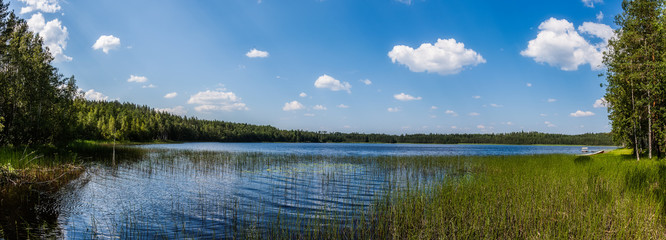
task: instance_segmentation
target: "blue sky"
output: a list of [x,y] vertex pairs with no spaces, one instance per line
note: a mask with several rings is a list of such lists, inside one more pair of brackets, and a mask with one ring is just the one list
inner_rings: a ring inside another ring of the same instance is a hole
[[387,0],[358,1],[352,0],[306,0],[288,1],[266,0],[189,1],[61,0],[13,0],[9,6],[29,22],[29,27],[42,36],[54,55],[61,74],[75,76],[82,93],[89,99],[116,100],[131,102],[178,114],[208,119],[276,126],[283,129],[400,134],[405,133],[494,133],[521,131],[534,131],[572,134],[610,131],[606,109],[601,102],[604,94],[601,59],[607,38],[612,37],[613,17],[621,12],[620,1],[582,0],[551,1]]

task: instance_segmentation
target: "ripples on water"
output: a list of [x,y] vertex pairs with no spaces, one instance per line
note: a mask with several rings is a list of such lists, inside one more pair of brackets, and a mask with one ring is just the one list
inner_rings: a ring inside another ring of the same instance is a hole
[[[49,201],[55,214],[51,214],[52,231],[42,234],[42,238],[49,234],[69,238],[221,238],[251,236],[272,231],[306,231],[311,226],[340,228],[353,225],[357,220],[364,219],[373,202],[387,196],[396,189],[421,189],[444,179],[473,171],[470,164],[459,157],[443,157],[435,155],[465,155],[480,147],[488,150],[475,155],[491,155],[512,149],[519,154],[535,154],[533,146],[490,146],[470,145],[463,150],[453,148],[449,145],[415,145],[353,144],[342,145],[324,144],[309,145],[269,144],[232,144],[194,143],[167,145],[147,145],[143,155],[118,160],[117,164],[105,163],[91,164],[82,176],[66,185]],[[560,147],[560,153],[574,148],[580,151],[580,147]],[[552,147],[538,146],[536,148],[549,153]],[[249,147],[261,152],[257,153],[246,152]]]

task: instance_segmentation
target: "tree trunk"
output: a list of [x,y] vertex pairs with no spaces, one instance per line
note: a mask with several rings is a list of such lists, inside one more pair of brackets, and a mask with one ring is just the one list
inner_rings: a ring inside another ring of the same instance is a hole
[[[651,105],[652,104],[648,103],[648,155],[649,159],[652,159],[652,120],[651,109]],[[650,93],[648,90],[648,100],[650,97]]]

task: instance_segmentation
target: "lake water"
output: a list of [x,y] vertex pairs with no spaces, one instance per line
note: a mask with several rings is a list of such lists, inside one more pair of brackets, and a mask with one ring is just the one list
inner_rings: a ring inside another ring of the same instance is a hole
[[[431,144],[370,144],[348,143],[332,143],[328,144],[316,143],[214,143],[204,142],[202,143],[166,144],[145,145],[140,147],[152,149],[170,149],[216,151],[237,152],[255,152],[279,154],[322,155],[355,156],[379,156],[383,155],[398,156],[476,156],[499,155],[522,155],[545,154],[581,154],[581,146],[544,146],[522,145],[467,145],[463,144],[457,145]],[[617,148],[610,146],[591,146],[587,149],[594,151]]]
[[[464,176],[470,170],[460,161],[444,161],[442,156],[511,155],[549,154],[554,153],[579,154],[581,147],[571,146],[450,145],[390,144],[319,144],[297,143],[186,143],[135,146],[127,149],[118,149],[119,155],[115,162],[100,162],[91,164],[81,176],[54,191],[45,193],[25,190],[28,195],[12,197],[12,205],[0,202],[1,207],[18,205],[24,201],[32,211],[23,216],[16,216],[16,221],[24,221],[31,228],[30,232],[42,237],[49,236],[72,238],[224,238],[250,236],[281,228],[295,230],[315,225],[350,226],[363,217],[372,203],[398,189],[421,189],[450,176]],[[14,231],[3,225],[5,238],[25,238],[26,231]],[[122,155],[123,151],[139,151],[140,154]],[[611,149],[615,147],[590,147],[590,150]]]

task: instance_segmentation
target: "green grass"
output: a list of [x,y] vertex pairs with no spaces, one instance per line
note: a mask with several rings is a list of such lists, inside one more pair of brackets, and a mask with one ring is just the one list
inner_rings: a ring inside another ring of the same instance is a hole
[[626,149],[590,157],[581,157],[565,155],[517,156],[471,158],[470,162],[483,168],[482,172],[471,178],[450,178],[426,191],[405,191],[392,194],[389,201],[380,201],[370,214],[374,230],[371,235],[378,238],[419,239],[443,238],[448,239],[548,239],[552,238],[601,239],[641,239],[665,237],[664,218],[666,179],[666,165],[658,161],[636,161],[627,156]]

